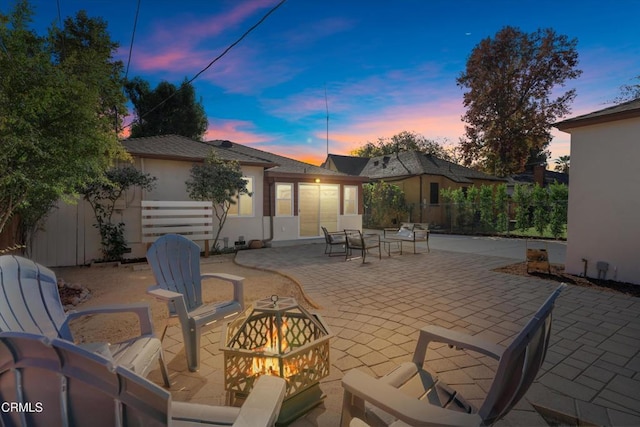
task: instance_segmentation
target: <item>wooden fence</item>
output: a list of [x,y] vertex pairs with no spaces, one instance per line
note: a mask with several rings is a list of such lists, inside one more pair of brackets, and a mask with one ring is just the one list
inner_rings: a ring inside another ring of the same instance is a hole
[[166,234],[180,234],[194,241],[204,241],[205,256],[209,256],[209,240],[213,238],[213,230],[214,218],[211,202],[201,201],[143,201],[141,203],[142,211],[141,215],[142,227],[142,242],[148,246],[159,237]]

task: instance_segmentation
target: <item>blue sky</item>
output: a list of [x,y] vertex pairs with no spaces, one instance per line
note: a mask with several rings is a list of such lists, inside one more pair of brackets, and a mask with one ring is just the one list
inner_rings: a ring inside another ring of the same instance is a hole
[[[577,40],[582,76],[566,85],[578,91],[570,117],[607,107],[623,84],[638,83],[634,78],[640,74],[640,0],[612,2],[580,1],[526,1],[328,0],[288,0],[248,36],[193,83],[209,117],[208,139],[227,139],[319,165],[327,154],[325,90],[329,112],[329,153],[344,154],[365,143],[407,130],[453,145],[464,133],[462,97],[464,91],[455,84],[472,49],[484,38],[491,37],[507,24],[528,32],[547,27]],[[182,0],[141,0],[128,77],[140,76],[155,85],[163,79],[178,84],[196,74],[270,10],[280,0]],[[62,19],[82,9],[107,21],[112,38],[122,45],[117,57],[127,62],[137,6],[136,0],[58,0]],[[35,23],[40,29],[59,19],[57,3],[52,0],[31,0],[36,9]],[[554,129],[551,146],[552,159],[569,153],[569,136]],[[0,5],[4,13],[13,0],[1,0]]]

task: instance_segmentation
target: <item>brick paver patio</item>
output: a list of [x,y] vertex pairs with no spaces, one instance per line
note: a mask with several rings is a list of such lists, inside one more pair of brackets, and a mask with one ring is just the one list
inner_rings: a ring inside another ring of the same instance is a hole
[[[242,265],[278,271],[299,282],[310,299],[321,307],[317,310],[329,324],[335,336],[331,345],[332,374],[320,383],[327,397],[323,404],[293,424],[293,426],[338,426],[342,394],[340,380],[347,370],[358,368],[377,376],[388,372],[399,363],[410,360],[421,325],[433,324],[477,334],[497,343],[507,344],[555,287],[557,283],[536,278],[493,272],[494,268],[513,263],[513,259],[434,250],[429,253],[396,255],[379,260],[372,256],[365,265],[357,259],[346,263],[343,258],[323,256],[324,244],[301,245],[239,252],[235,261]],[[499,425],[510,426],[546,425],[545,421],[533,408],[532,404],[555,415],[562,414],[566,423],[603,425],[640,425],[640,406],[637,394],[640,389],[640,299],[600,290],[570,286],[560,295],[554,314],[552,341],[543,370],[525,398]],[[224,404],[220,328],[202,336],[202,368],[196,374],[186,371],[179,327],[171,325],[164,343],[174,384],[172,394],[177,401],[186,390],[196,394],[192,401]],[[486,356],[477,358],[444,346],[431,346],[427,358],[428,365],[450,383],[458,385],[466,396],[478,402],[482,400],[495,370],[496,362]]]

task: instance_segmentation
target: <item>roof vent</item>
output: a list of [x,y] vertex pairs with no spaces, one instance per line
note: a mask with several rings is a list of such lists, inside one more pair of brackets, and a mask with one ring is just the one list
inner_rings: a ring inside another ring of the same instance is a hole
[[389,162],[390,158],[389,156],[384,156],[383,159],[383,161],[385,164]]
[[379,165],[379,161],[377,160],[375,161],[374,162],[374,166],[378,166]]
[[220,145],[221,147],[226,148],[231,148],[233,144],[232,142],[227,140],[223,140]]

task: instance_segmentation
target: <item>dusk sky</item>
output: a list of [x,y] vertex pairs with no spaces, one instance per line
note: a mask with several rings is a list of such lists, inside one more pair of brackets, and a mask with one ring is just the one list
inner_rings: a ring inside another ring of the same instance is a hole
[[[198,96],[202,98],[210,126],[204,139],[226,139],[319,165],[327,155],[325,89],[329,112],[329,153],[344,154],[363,144],[407,130],[453,145],[464,135],[462,89],[455,84],[474,46],[509,24],[529,33],[541,28],[553,28],[556,32],[578,40],[580,79],[568,82],[566,87],[578,89],[570,117],[607,107],[618,94],[620,85],[638,83],[634,78],[640,74],[640,0],[613,1],[552,1],[304,0],[288,0],[246,38],[193,82]],[[193,77],[268,12],[280,0],[141,0],[128,77],[143,77],[154,87],[163,79],[178,85],[186,78]],[[121,44],[117,57],[127,63],[137,7],[136,0],[59,0],[62,20],[82,9],[107,21],[111,38]],[[52,0],[31,0],[36,9],[35,23],[41,29],[58,20],[57,2]],[[554,159],[569,152],[569,135],[553,130],[551,169]],[[4,13],[13,0],[1,0],[0,7]]]

